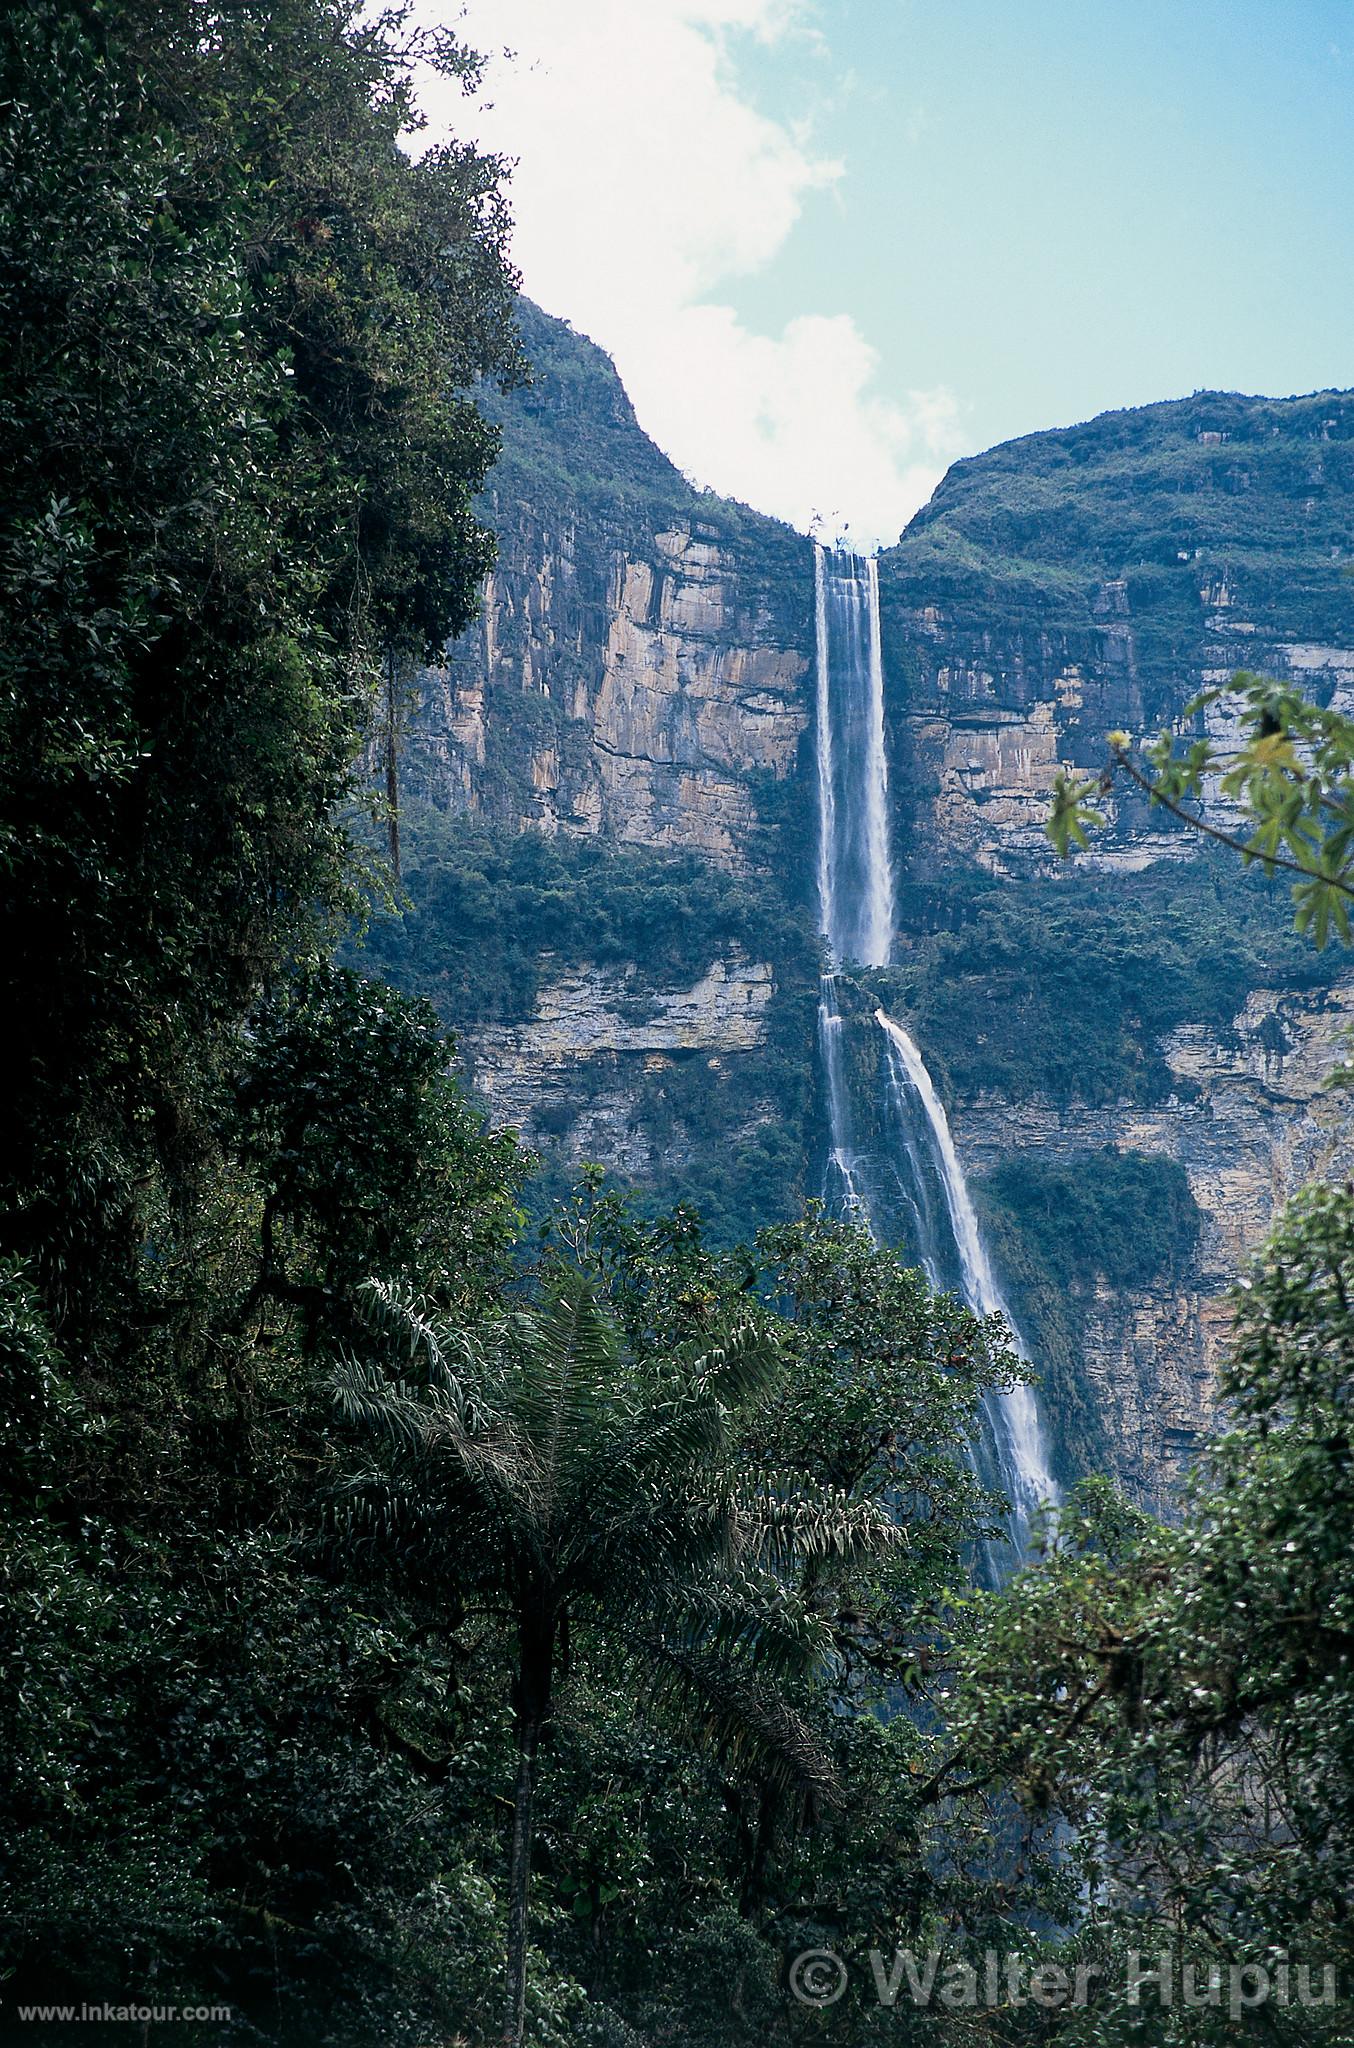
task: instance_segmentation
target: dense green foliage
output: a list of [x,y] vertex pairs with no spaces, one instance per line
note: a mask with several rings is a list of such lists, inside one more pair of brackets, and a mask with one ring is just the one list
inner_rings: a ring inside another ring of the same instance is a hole
[[302,1],[265,10],[123,5],[9,10],[0,26],[0,289],[5,307],[0,435],[6,474],[0,835],[12,1052],[6,1110],[3,1438],[12,1509],[0,1572],[6,1645],[5,1990],[211,1998],[228,1977],[242,2028],[288,1984],[291,2012],[385,2010],[442,1863],[420,1819],[420,1786],[390,1761],[378,1704],[408,1674],[305,1537],[332,1467],[311,1361],[349,1319],[351,1274],[434,1247],[454,1268],[463,1312],[495,1286],[518,1215],[513,1147],[485,1141],[450,1081],[434,1019],[343,975],[293,972],[347,896],[336,800],[346,787],[382,644],[420,646],[464,622],[491,545],[471,511],[495,435],[456,388],[514,366],[497,165],[468,150],[405,158],[409,68],[384,26],[358,28],[343,7]]
[[1115,1291],[1182,1284],[1195,1251],[1201,1218],[1184,1170],[1175,1160],[1106,1148],[1061,1161],[1033,1155],[1006,1160],[975,1189],[990,1247],[1003,1278],[1011,1311],[1039,1361],[1043,1412],[1059,1473],[1065,1476],[1103,1470],[1108,1462],[1101,1423],[1084,1371],[1084,1328],[1097,1283],[1109,1283]]
[[[511,1144],[485,1141],[450,1080],[432,1017],[350,976],[326,974],[287,990],[244,1054],[211,1185],[179,1192],[141,1248],[135,1324],[117,1342],[71,1354],[52,1344],[49,1310],[12,1268],[3,1329],[6,1459],[19,1506],[7,1532],[0,1587],[10,1654],[6,1697],[5,1962],[14,1996],[111,1998],[158,1989],[167,2003],[205,2000],[226,1983],[242,2029],[267,2023],[361,2035],[365,2012],[422,2011],[421,1929],[443,1864],[425,1817],[423,1780],[398,1749],[403,1701],[426,1683],[397,1607],[376,1615],[324,1554],[323,1505],[338,1476],[321,1360],[356,1320],[350,1277],[379,1259],[393,1271],[431,1251],[449,1265],[448,1309],[471,1316],[494,1300],[519,1214]],[[380,1094],[354,1086],[375,1058]]]
[[[1089,1885],[1091,1936],[1107,1958],[1138,1951],[1194,1963],[1205,1985],[1209,1965],[1309,1966],[1317,1992],[1329,1967],[1340,1993],[1334,2004],[1265,2008],[1267,2038],[1284,2042],[1346,2041],[1352,1954],[1346,1908],[1352,1881],[1351,1642],[1349,1394],[1354,1341],[1354,1201],[1347,1190],[1316,1190],[1297,1201],[1238,1296],[1236,1332],[1222,1387],[1230,1427],[1209,1449],[1181,1527],[1166,1531],[1090,1492],[1066,1519],[1054,1562],[995,1604],[967,1663],[966,1703],[957,1722],[959,1769],[975,1777],[998,1772],[1031,1808],[1065,1817],[1075,1830],[1068,1851]],[[1142,2040],[1198,2045],[1237,2038],[1225,2009],[1127,2005],[1124,1969],[1110,1970],[1091,2011],[1068,2019],[1058,2038],[1099,2043]]]
[[[387,1365],[352,1358],[337,1378],[343,1414],[390,1453],[350,1479],[339,1522],[359,1558],[379,1559],[413,1583],[446,1638],[476,1609],[512,1622],[517,1771],[509,1917],[514,2040],[524,2000],[528,1873],[545,1739],[576,1696],[580,1667],[614,1687],[637,1682],[661,1728],[665,1700],[696,1713],[721,1767],[758,1807],[753,1839],[723,1878],[748,1917],[774,1910],[783,1858],[795,1859],[800,1813],[842,1804],[831,1722],[846,1707],[848,1674],[857,1694],[906,1681],[919,1612],[943,1596],[964,1540],[983,1526],[983,1500],[954,1457],[978,1390],[1012,1366],[961,1308],[941,1302],[853,1231],[817,1222],[765,1236],[759,1258],[711,1259],[690,1216],[646,1229],[606,1198],[562,1216],[542,1309],[466,1334],[402,1291],[379,1290],[380,1323],[394,1340]],[[631,1933],[613,1929],[605,1974],[622,2006],[656,1988]],[[573,1911],[591,1917],[623,1889],[603,1870],[586,1888],[572,1875]],[[613,1799],[630,1774],[613,1756]]]
[[1142,1287],[1161,1277],[1176,1277],[1188,1265],[1198,1228],[1198,1213],[1183,1169],[1173,1160],[1105,1148],[1074,1170],[1056,1161],[1034,1158],[1004,1161],[984,1183],[989,1199],[1020,1219],[1023,1230],[1041,1265],[1063,1289],[1089,1284],[1098,1274],[1112,1273],[1124,1287]]
[[1139,874],[1025,880],[1019,890],[986,875],[964,874],[905,899],[906,940],[897,965],[881,983],[954,1093],[970,1096],[988,1088],[1019,1100],[1043,1093],[1057,1103],[1152,1102],[1184,1090],[1163,1059],[1158,1040],[1181,1025],[1196,1025],[1227,1042],[1236,1015],[1254,987],[1320,989],[1338,976],[1339,961],[1321,959],[1290,927],[1262,877],[1245,877],[1222,855],[1184,866],[1162,863]]
[[[800,2016],[782,1981],[784,1958],[849,1926],[882,1938],[900,1922],[924,1930],[949,1911],[946,1858],[927,1868],[926,1742],[912,1714],[879,1721],[878,1710],[910,1696],[922,1717],[932,1651],[964,1546],[992,1514],[963,1463],[958,1441],[980,1389],[1016,1369],[999,1327],[985,1330],[853,1228],[816,1217],[764,1233],[755,1248],[712,1255],[690,1210],[648,1223],[609,1195],[560,1219],[563,1245],[592,1259],[626,1346],[651,1360],[705,1348],[727,1315],[754,1316],[781,1361],[764,1396],[737,1415],[731,1484],[756,1545],[739,1546],[761,1571],[774,1554],[768,1625],[816,1633],[826,1652],[814,1673],[787,1693],[771,1730],[741,1730],[747,1696],[726,1681],[713,1685],[711,1608],[695,1638],[667,1635],[681,1692],[699,1684],[715,1751],[684,1758],[663,1715],[644,1728],[618,1685],[650,1594],[639,1577],[622,1605],[581,1620],[574,1675],[560,1698],[554,1750],[540,1787],[547,1874],[576,1931],[572,1955],[590,1988],[600,2041],[678,2037],[699,2047],[799,2039]],[[834,1554],[842,1516],[864,1528],[881,1511],[898,1525],[902,1539]],[[795,1769],[758,1764],[776,1727],[802,1745]],[[643,1693],[660,1703],[671,1687],[651,1680]],[[810,1787],[803,1769],[813,1759],[821,1779]],[[720,1479],[717,1465],[694,1490]]]
[[359,958],[396,984],[426,996],[455,1022],[516,1021],[531,1015],[545,973],[576,964],[633,968],[634,998],[640,1005],[654,991],[692,984],[717,956],[736,946],[752,959],[786,960],[805,978],[817,963],[800,920],[792,914],[773,885],[732,875],[693,852],[668,853],[591,838],[563,840],[533,832],[515,832],[421,808],[407,816],[406,910],[371,920]]
[[385,2006],[438,1866],[412,1781],[381,1742],[381,1688],[405,1683],[382,1627],[359,1615],[304,1533],[331,1465],[311,1362],[349,1319],[351,1276],[430,1244],[455,1261],[463,1309],[494,1286],[518,1212],[512,1146],[486,1142],[450,1082],[434,1019],[340,974],[293,972],[346,900],[344,841],[337,821],[382,645],[419,647],[463,623],[492,546],[470,508],[496,440],[458,388],[514,366],[497,165],[455,148],[412,165],[396,144],[410,118],[409,69],[387,31],[324,1],[234,10],[130,4],[9,10],[0,25],[3,558],[0,827],[11,1058],[5,1128],[4,1444],[14,1506],[5,1545],[5,1990],[211,1998],[228,1977],[243,2026],[289,1985],[290,2013]]
[[407,68],[380,27],[357,29],[342,4],[296,4],[219,15],[191,0],[167,7],[130,4],[10,10],[0,28],[4,108],[0,210],[3,377],[0,432],[7,486],[0,546],[8,621],[0,682],[5,962],[17,1039],[4,1133],[11,1227],[62,1293],[62,1319],[120,1312],[109,1286],[136,1241],[138,1192],[161,1170],[175,1181],[212,1142],[199,1126],[239,1017],[262,978],[339,901],[343,853],[333,813],[367,717],[375,660],[383,644],[422,649],[465,621],[492,548],[470,505],[496,447],[493,431],[455,387],[514,365],[497,164],[454,146],[412,164],[396,145],[411,116]]

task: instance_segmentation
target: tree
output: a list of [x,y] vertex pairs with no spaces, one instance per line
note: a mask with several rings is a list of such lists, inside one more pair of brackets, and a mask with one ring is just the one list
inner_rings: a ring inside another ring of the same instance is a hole
[[[3,1129],[6,1243],[32,1260],[48,1314],[76,1351],[117,1347],[134,1328],[145,1190],[160,1179],[191,1205],[194,1175],[213,1176],[222,1083],[241,1023],[263,986],[297,954],[324,945],[351,905],[340,807],[379,693],[382,649],[421,653],[466,624],[493,548],[471,505],[498,445],[468,387],[516,371],[500,163],[456,144],[411,161],[398,140],[417,120],[399,12],[369,22],[342,0],[219,9],[194,0],[49,3],[0,16],[0,453],[8,483],[0,528],[0,862],[5,880],[1,942],[17,1039]],[[443,36],[429,53],[473,84],[474,60]]]
[[[1097,778],[1081,778],[1060,769],[1046,830],[1056,850],[1064,859],[1106,821],[1095,799],[1109,795],[1120,774],[1191,830],[1239,852],[1246,864],[1258,863],[1266,874],[1292,873],[1297,926],[1324,947],[1332,927],[1347,944],[1351,939],[1349,905],[1354,896],[1354,722],[1339,711],[1314,704],[1291,685],[1247,671],[1237,671],[1226,688],[1207,689],[1185,706],[1180,723],[1196,729],[1181,753],[1175,734],[1167,729],[1139,753],[1127,732],[1109,734],[1109,763]],[[1191,806],[1217,795],[1241,814],[1242,828],[1234,831]]]
[[[1354,1512],[1354,1441],[1349,1424],[1354,1352],[1354,1193],[1316,1187],[1295,1201],[1236,1296],[1236,1331],[1219,1390],[1229,1426],[1206,1450],[1177,1528],[1161,1527],[1093,1487],[1065,1513],[1054,1558],[991,1605],[982,1634],[963,1660],[951,1784],[1008,1783],[1028,1813],[1071,1824],[1064,1851],[1082,1875],[1091,1953],[1107,1958],[1161,1949],[1199,1974],[1224,1966],[1308,1971],[1314,2002],[1270,2015],[1276,2038],[1303,2042],[1345,2038],[1343,2011],[1320,1996],[1327,1967],[1346,1990],[1354,1961],[1347,1912],[1354,1885],[1354,1584],[1348,1537]],[[1093,2012],[1068,2021],[1070,2039],[1137,2039],[1122,1965],[1107,1972]],[[1154,2037],[1168,2043],[1225,2038],[1223,2016],[1161,2010]]]
[[472,86],[475,61],[445,35],[419,49],[394,9],[375,15],[339,0],[42,0],[0,12],[0,931],[13,1044],[0,1131],[0,1433],[14,1513],[0,1543],[6,1844],[0,1958],[7,1993],[176,1980],[175,1997],[221,1995],[266,2027],[392,2040],[447,2003],[408,1930],[438,1922],[441,1851],[422,1832],[419,1762],[395,1748],[391,1697],[427,1671],[399,1616],[366,1622],[315,1542],[332,1452],[315,1359],[351,1321],[356,1279],[435,1258],[455,1267],[458,1307],[477,1314],[499,1285],[522,1172],[512,1144],[486,1140],[446,1071],[452,1050],[425,1017],[319,965],[358,899],[345,824],[388,650],[408,660],[467,623],[493,549],[473,504],[498,445],[474,386],[518,372],[501,163],[465,145],[409,156],[414,62],[428,54]]
[[857,1555],[884,1547],[894,1532],[886,1515],[838,1490],[739,1485],[733,1465],[735,1412],[774,1379],[775,1346],[749,1317],[698,1351],[658,1357],[626,1355],[587,1275],[560,1268],[540,1308],[519,1313],[492,1335],[458,1331],[399,1288],[375,1290],[388,1330],[423,1370],[420,1382],[392,1378],[379,1364],[351,1359],[335,1379],[340,1411],[348,1422],[387,1440],[389,1459],[350,1481],[342,1522],[345,1538],[418,1574],[435,1573],[446,1619],[454,1621],[463,1600],[482,1598],[507,1608],[517,1635],[512,1694],[518,1755],[510,1855],[506,2042],[520,2048],[525,2017],[534,1792],[538,1753],[551,1719],[558,1668],[581,1614],[606,1617],[610,1636],[645,1687],[674,1687],[699,1700],[725,1740],[756,1745],[781,1773],[825,1789],[827,1770],[800,1718],[769,1681],[803,1673],[832,1652],[832,1633],[795,1593],[795,1568],[816,1557]]
[[493,1300],[524,1217],[516,1198],[528,1162],[511,1135],[489,1133],[454,1076],[455,1041],[444,1033],[431,1006],[343,968],[324,963],[300,967],[257,1008],[234,1082],[235,1149],[259,1188],[258,1265],[236,1319],[242,1322],[265,1299],[291,1305],[299,1314],[307,1352],[354,1333],[360,1287],[370,1275],[442,1277],[442,1307],[468,1318]]
[[451,1046],[426,1010],[351,974],[323,968],[294,976],[259,1015],[222,1116],[220,1181],[160,1229],[153,1203],[134,1343],[72,1369],[22,1268],[0,1268],[0,1460],[9,1512],[0,1546],[0,1632],[7,1646],[0,1719],[8,1768],[0,1795],[0,1965],[8,1995],[59,2003],[96,1984],[132,1995],[158,1986],[180,2003],[226,2001],[268,2037],[417,2043],[445,2022],[466,1942],[489,1916],[473,1817],[452,1856],[428,1821],[429,1761],[462,1729],[437,1656],[399,1599],[377,1610],[350,1564],[324,1551],[322,1511],[338,1465],[324,1374],[337,1340],[359,1328],[358,1279],[375,1268],[394,1278],[445,1262],[442,1304],[468,1322],[495,1310],[520,1222],[517,1195],[525,1163],[510,1138],[486,1135],[448,1068]]
[[[624,1664],[613,1658],[606,1620],[574,1628],[569,1696],[543,1787],[544,1868],[573,1925],[551,1945],[592,1988],[592,1997],[649,2038],[676,2034],[696,2048],[799,2039],[785,1962],[805,1947],[892,1943],[906,1932],[923,1946],[955,1906],[992,1897],[980,1856],[942,1879],[956,1829],[937,1834],[924,1793],[936,1765],[934,1688],[946,1671],[945,1645],[962,1615],[969,1546],[1000,1523],[1003,1509],[977,1486],[964,1454],[980,1393],[1017,1367],[1004,1330],[984,1325],[857,1227],[814,1210],[802,1223],[764,1232],[755,1247],[713,1252],[691,1208],[649,1220],[595,1177],[592,1190],[550,1230],[593,1265],[631,1350],[654,1357],[697,1346],[750,1306],[772,1316],[780,1364],[773,1386],[737,1419],[736,1457],[747,1479],[811,1497],[826,1488],[873,1507],[898,1529],[897,1541],[864,1556],[805,1555],[793,1563],[792,1590],[830,1637],[833,1652],[813,1678],[794,1684],[795,1703],[841,1784],[840,1804],[799,1792],[754,1749],[737,1759],[692,1761],[677,1702],[638,1730]],[[864,2040],[895,2018],[852,1993],[852,2022]]]

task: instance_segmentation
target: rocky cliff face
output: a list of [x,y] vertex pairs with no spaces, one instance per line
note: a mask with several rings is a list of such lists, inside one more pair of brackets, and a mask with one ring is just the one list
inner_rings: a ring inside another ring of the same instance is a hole
[[[1047,791],[1057,766],[1100,767],[1108,730],[1143,734],[1173,720],[1193,694],[1244,666],[1294,678],[1325,696],[1354,682],[1354,584],[1345,571],[1354,550],[1354,396],[1340,393],[1276,402],[1205,393],[1186,401],[1110,415],[1065,432],[1036,435],[956,465],[896,548],[882,557],[880,575],[898,774],[914,843],[933,866],[957,855],[997,872],[1019,873],[1050,858],[1042,827]],[[1110,829],[1092,858],[1100,866],[1127,871],[1183,852],[1183,842],[1131,796],[1109,796]]]
[[695,520],[651,535],[639,544],[580,550],[577,532],[519,523],[504,538],[499,564],[488,584],[482,621],[425,680],[421,719],[426,762],[446,795],[468,810],[488,812],[525,829],[607,836],[652,847],[694,847],[731,869],[748,865],[757,836],[759,778],[783,780],[791,773],[807,718],[807,656],[781,639],[766,595],[747,577],[718,525]]
[[446,665],[419,678],[413,789],[442,806],[479,813],[519,829],[605,837],[646,846],[695,848],[729,869],[747,869],[767,859],[762,832],[765,789],[790,777],[812,706],[810,543],[787,528],[690,488],[640,431],[609,359],[567,329],[527,308],[523,318],[537,379],[529,394],[508,406],[506,451],[488,507],[501,546],[478,625],[449,649]]
[[672,1116],[655,1118],[668,1082],[684,1068],[692,1068],[708,1090],[742,1083],[743,1116],[722,1134],[731,1149],[777,1115],[777,1102],[758,1089],[756,1075],[768,1042],[768,1013],[775,991],[772,966],[732,951],[687,988],[645,993],[637,987],[636,969],[566,968],[542,986],[532,1015],[517,1022],[486,1025],[466,1034],[463,1043],[472,1077],[496,1122],[517,1127],[532,1144],[554,1139],[574,1159],[599,1159],[642,1183],[694,1166],[704,1131]]
[[[486,921],[497,945],[536,953],[531,1006],[459,1009],[444,974],[425,986],[459,1028],[470,1079],[498,1121],[518,1126],[557,1172],[596,1159],[672,1199],[697,1198],[725,1231],[747,1231],[810,1192],[812,1024],[804,993],[817,969],[804,909],[810,877],[800,755],[814,704],[812,545],[787,527],[693,488],[643,434],[608,357],[525,302],[520,313],[535,381],[500,402],[504,448],[484,511],[500,540],[479,623],[417,680],[402,787],[414,815],[422,805],[489,834],[533,834],[614,858],[616,888],[647,906],[625,971],[575,927],[566,953],[548,935],[550,897],[571,884],[507,887]],[[708,943],[692,931],[691,860],[734,880],[737,901],[705,891]],[[686,935],[682,969],[671,966],[667,924]],[[670,877],[656,868],[652,854],[674,856]]]
[[1125,1286],[1113,1272],[1099,1271],[1077,1305],[1082,1319],[1081,1361],[1114,1467],[1146,1499],[1160,1506],[1213,1418],[1213,1392],[1229,1326],[1227,1294],[1286,1201],[1308,1180],[1345,1175],[1354,1163],[1354,1095],[1325,1085],[1347,1052],[1354,1021],[1354,974],[1318,994],[1255,990],[1223,1036],[1190,1024],[1169,1035],[1161,1047],[1177,1086],[1163,1103],[1090,1109],[1035,1099],[1012,1102],[990,1094],[957,1106],[956,1143],[978,1183],[1004,1162],[1033,1155],[1063,1161],[1081,1175],[1094,1176],[1102,1149],[1169,1159],[1182,1166],[1201,1218],[1197,1246],[1183,1271],[1166,1272],[1146,1286]]

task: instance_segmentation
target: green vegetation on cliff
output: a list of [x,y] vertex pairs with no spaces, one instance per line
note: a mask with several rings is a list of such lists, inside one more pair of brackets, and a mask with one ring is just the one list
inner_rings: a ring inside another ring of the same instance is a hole
[[1026,877],[1017,883],[970,871],[905,894],[898,964],[878,979],[910,1024],[952,1097],[971,1098],[990,1090],[1016,1102],[1042,1096],[1055,1103],[1157,1102],[1188,1086],[1170,1074],[1160,1040],[1183,1025],[1198,1025],[1225,1044],[1248,995],[1257,988],[1319,991],[1345,970],[1340,956],[1319,954],[1291,927],[1284,888],[1241,873],[1227,856],[1207,856],[1187,864],[1161,863],[1138,874]]
[[503,452],[486,491],[486,510],[511,520],[525,507],[544,523],[556,516],[587,516],[602,507],[609,522],[651,529],[687,511],[698,494],[640,426],[610,356],[567,324],[544,313],[527,298],[518,298],[517,317],[530,370],[525,386],[511,395],[486,394],[486,407],[503,431]]
[[[1070,1474],[1102,1469],[1107,1461],[1105,1432],[1082,1362],[1086,1321],[1096,1281],[1118,1294],[1137,1288],[1188,1289],[1201,1218],[1183,1170],[1171,1161],[1106,1150],[1123,1110],[1188,1102],[1200,1085],[1172,1072],[1163,1049],[1171,1034],[1189,1027],[1226,1060],[1248,1049],[1236,1025],[1249,996],[1259,988],[1317,998],[1349,969],[1339,952],[1319,953],[1293,929],[1285,885],[1242,872],[1233,857],[1211,851],[1188,863],[1162,863],[1136,874],[1107,876],[1086,872],[1009,880],[962,869],[935,885],[907,887],[900,898],[905,930],[896,965],[871,977],[871,986],[909,1024],[950,1106],[983,1102],[1009,1117],[1074,1108],[1095,1112],[1104,1138],[1050,1161],[1023,1151],[974,1188],[1014,1315],[1037,1361],[1060,1470]],[[1281,1009],[1255,1026],[1264,1061],[1281,1061],[1291,1045]]]
[[1188,1273],[1202,1217],[1183,1168],[1173,1160],[1105,1147],[1067,1161],[1049,1161],[1035,1155],[1006,1160],[974,1188],[986,1236],[1014,1318],[1038,1362],[1042,1409],[1058,1473],[1066,1480],[1106,1469],[1109,1462],[1103,1421],[1085,1375],[1085,1324],[1097,1284],[1110,1285],[1117,1298],[1124,1290],[1180,1285]]
[[[814,1150],[814,1026],[819,952],[801,908],[786,896],[779,876],[730,874],[694,852],[670,854],[604,840],[517,832],[417,807],[407,817],[406,907],[373,916],[361,945],[347,952],[353,964],[433,1003],[448,1028],[462,1030],[472,1058],[475,1026],[529,1022],[543,984],[575,969],[626,970],[621,1007],[637,1023],[656,1015],[659,995],[692,987],[718,962],[739,959],[771,966],[774,990],[761,1049],[712,1058],[680,1050],[626,1067],[623,1141],[628,1155],[645,1154],[644,1199],[657,1210],[685,1201],[699,1208],[713,1237],[726,1245],[797,1212],[806,1195]],[[547,1203],[571,1185],[577,1167],[560,1145],[574,1121],[617,1084],[617,1056],[583,1050],[566,1075],[553,1075],[532,1106],[532,1137],[542,1156],[533,1204]]]
[[449,1027],[529,1018],[544,977],[576,963],[634,966],[636,997],[697,981],[719,954],[737,946],[750,958],[792,963],[798,980],[812,974],[817,957],[800,918],[768,878],[734,876],[694,851],[671,853],[604,840],[505,830],[472,817],[455,817],[419,806],[408,817],[407,912],[375,916],[363,939],[364,962],[400,986],[432,999]]
[[1354,394],[1336,391],[1280,401],[1203,391],[1188,399],[1103,415],[1080,426],[1024,437],[954,465],[896,547],[880,558],[884,605],[935,606],[980,626],[1089,635],[1113,619],[1102,586],[1124,580],[1127,611],[1134,621],[1136,670],[1150,698],[1149,719],[1170,715],[1170,695],[1211,611],[1221,601],[1282,639],[1354,645],[1354,586],[1343,570],[1354,555]]

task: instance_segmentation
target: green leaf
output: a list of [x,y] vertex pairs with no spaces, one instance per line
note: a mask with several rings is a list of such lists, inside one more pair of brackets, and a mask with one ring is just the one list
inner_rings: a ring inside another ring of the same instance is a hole
[[1088,845],[1090,831],[1103,828],[1106,822],[1104,814],[1085,800],[1099,787],[1095,780],[1076,780],[1065,770],[1059,770],[1055,783],[1050,813],[1045,825],[1046,834],[1061,859],[1069,858],[1073,846],[1084,850]]

